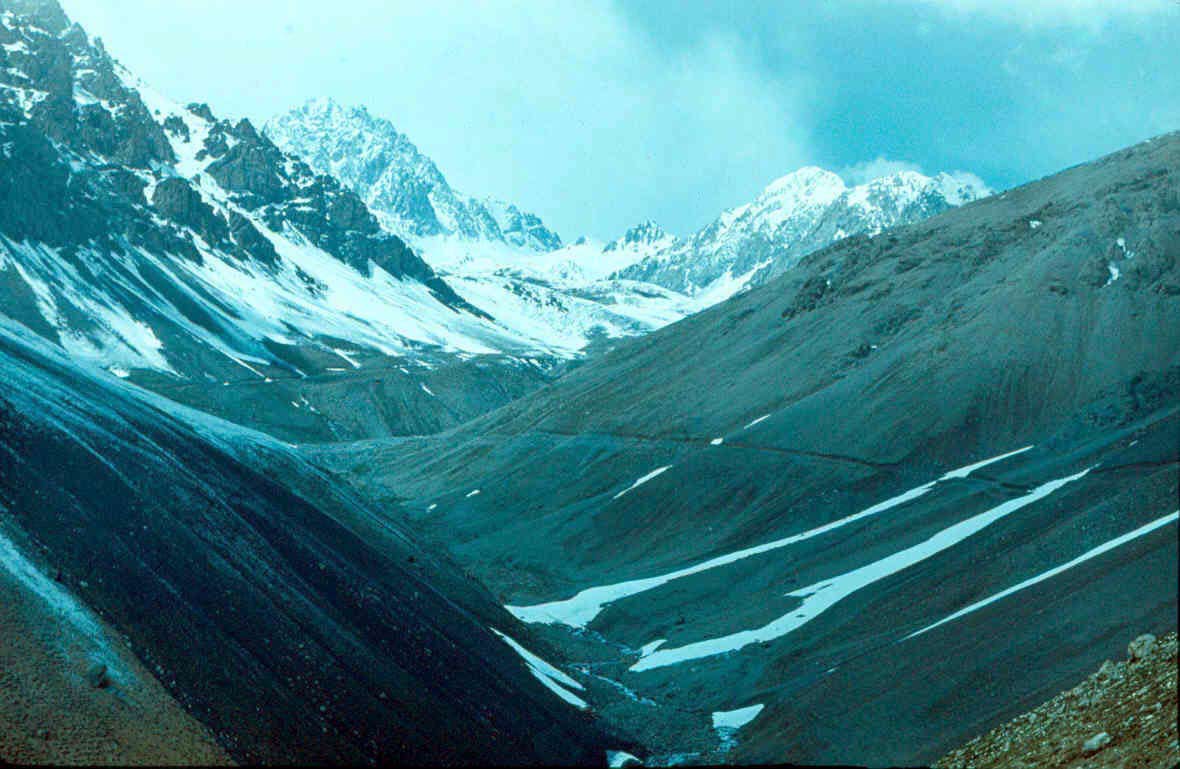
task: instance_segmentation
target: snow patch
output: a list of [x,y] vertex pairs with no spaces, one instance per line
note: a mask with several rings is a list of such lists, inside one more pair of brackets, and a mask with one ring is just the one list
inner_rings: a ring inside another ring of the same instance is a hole
[[1008,515],[1047,496],[1062,487],[1085,476],[1088,470],[1042,484],[1023,496],[1012,499],[942,530],[922,542],[855,569],[790,592],[785,596],[803,599],[800,606],[762,627],[704,640],[669,649],[661,648],[632,665],[630,669],[637,672],[739,650],[751,644],[778,639],[802,627],[847,597],[877,582],[946,550]]
[[350,352],[337,348],[332,348],[332,351],[339,357],[348,363],[352,368],[357,369],[362,368],[361,364],[354,359],[349,353]]
[[657,639],[642,646],[640,650],[640,656],[647,656],[653,652],[663,644],[665,643],[666,639]]
[[1089,560],[1180,519],[1180,511],[1176,511],[1104,543],[1063,564],[1059,565],[961,609],[938,621],[908,635],[903,640],[916,637],[1031,586],[1060,574],[1077,565]]
[[765,420],[769,418],[772,414],[768,413],[757,418],[745,425],[742,429],[745,430],[749,429],[755,426]]
[[[610,603],[657,588],[669,582],[807,540],[904,504],[929,492],[941,481],[965,478],[978,469],[1028,450],[1033,446],[1029,446],[946,472],[938,479],[916,487],[853,514],[806,531],[766,543],[725,554],[694,565],[658,576],[587,588],[568,599],[529,606],[506,606],[507,610],[523,621],[531,623],[565,624],[577,628],[584,628]],[[646,645],[642,656],[648,656],[662,641]]]
[[650,472],[633,482],[631,486],[619,492],[612,497],[612,500],[616,500],[623,496],[634,489],[644,484],[670,469],[671,465],[658,468]]
[[587,709],[589,704],[568,689],[584,690],[584,686],[559,669],[542,659],[525,648],[513,639],[495,628],[489,628],[500,637],[524,659],[531,673],[543,684],[555,694],[568,703],[580,709]]
[[719,751],[724,752],[730,751],[737,744],[736,732],[756,718],[764,708],[764,704],[755,704],[750,706],[728,711],[718,711],[712,713],[712,724],[720,739]]
[[728,711],[717,711],[712,713],[712,724],[715,729],[731,729],[736,730],[741,728],[755,719],[764,708],[764,704],[755,704],[750,706]]
[[950,471],[941,476],[939,480],[943,481],[958,478],[965,478],[975,471],[992,464],[1028,451],[1034,447],[1032,444],[1024,447]]
[[635,765],[642,765],[642,762],[636,757],[628,752],[608,750],[606,754],[608,765],[611,769],[621,769],[619,768]]

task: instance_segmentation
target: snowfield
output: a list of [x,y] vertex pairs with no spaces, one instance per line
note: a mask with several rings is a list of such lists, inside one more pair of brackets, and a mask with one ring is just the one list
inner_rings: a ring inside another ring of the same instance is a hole
[[[825,534],[857,521],[876,515],[909,502],[929,492],[940,482],[968,477],[974,471],[1028,451],[1032,446],[1022,448],[949,471],[936,480],[911,489],[860,511],[815,528],[759,545],[728,553],[685,568],[657,576],[584,589],[571,598],[532,606],[507,606],[508,610],[523,621],[533,623],[565,624],[577,628],[585,628],[610,603],[654,589],[672,581],[731,564],[740,560],[769,552]],[[631,488],[655,476],[650,474],[635,483]],[[650,656],[650,644],[644,647],[644,657]],[[655,474],[667,469],[662,467]]]

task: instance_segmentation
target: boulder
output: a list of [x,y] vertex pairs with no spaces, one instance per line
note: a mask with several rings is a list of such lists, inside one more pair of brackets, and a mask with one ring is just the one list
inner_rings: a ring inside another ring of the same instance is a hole
[[1134,639],[1128,646],[1128,659],[1133,662],[1140,661],[1150,656],[1156,643],[1156,636],[1150,633],[1141,635]]
[[1092,754],[1101,750],[1112,741],[1109,734],[1105,732],[1101,732],[1096,734],[1084,742],[1082,749],[1084,754]]

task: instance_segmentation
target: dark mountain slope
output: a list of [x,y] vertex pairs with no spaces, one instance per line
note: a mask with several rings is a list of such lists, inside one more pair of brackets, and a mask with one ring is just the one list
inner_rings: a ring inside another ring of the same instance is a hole
[[[604,763],[604,738],[592,720],[544,688],[513,649],[490,631],[489,626],[524,639],[523,628],[489,598],[481,587],[414,544],[388,515],[378,515],[271,439],[173,405],[102,374],[89,373],[17,325],[0,326],[0,524],[57,573],[57,582],[128,640],[134,653],[237,760],[251,762]],[[122,684],[111,660],[113,687]]]
[[[567,635],[565,641],[654,701],[684,703],[707,732],[708,712],[759,703],[767,707],[741,734],[737,758],[890,764],[930,761],[955,744],[1059,691],[1141,631],[1175,625],[1176,525],[1165,518],[1176,509],[1180,382],[1180,134],[1170,134],[1032,184],[872,238],[853,238],[812,255],[780,279],[644,338],[626,342],[543,390],[440,437],[339,447],[319,456],[373,498],[406,500],[423,530],[445,541],[511,605],[566,600],[583,589],[661,575],[793,535],[807,536],[644,588],[519,612],[527,619],[587,626],[612,645],[595,649],[590,635]],[[978,600],[1046,574],[1018,591],[907,641],[903,637]],[[660,714],[620,704],[619,719],[641,731]],[[655,731],[665,739],[689,719],[680,709]],[[973,471],[967,466],[1030,446],[1028,450]],[[816,533],[813,529],[867,510],[864,516]],[[1136,536],[1075,560],[1135,530]]]

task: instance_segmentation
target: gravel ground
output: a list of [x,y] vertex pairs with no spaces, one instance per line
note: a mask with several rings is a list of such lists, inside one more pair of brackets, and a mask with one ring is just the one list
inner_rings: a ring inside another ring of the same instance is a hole
[[226,765],[232,763],[205,727],[182,709],[161,684],[104,625],[103,634],[110,640],[101,653],[124,673],[119,681],[105,676],[95,666],[96,643],[53,612],[0,568],[0,764],[105,765]]
[[1106,663],[1080,685],[946,755],[935,765],[939,769],[1019,769],[1030,766],[1040,769],[1162,769],[1180,764],[1180,748],[1177,741],[1177,633],[1173,632],[1158,640],[1143,635],[1129,646],[1127,661]]

